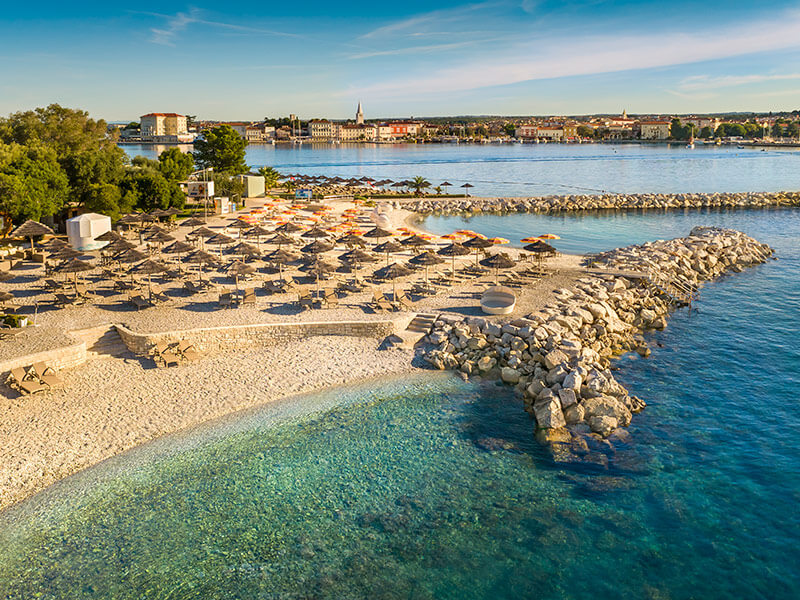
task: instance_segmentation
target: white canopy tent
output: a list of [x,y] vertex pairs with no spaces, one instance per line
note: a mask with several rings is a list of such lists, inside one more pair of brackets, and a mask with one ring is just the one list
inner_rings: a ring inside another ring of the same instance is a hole
[[111,230],[111,222],[110,217],[94,213],[86,213],[70,219],[66,221],[67,234],[70,243],[73,248],[80,251],[85,251],[94,250],[105,246],[108,242],[96,241],[97,237]]

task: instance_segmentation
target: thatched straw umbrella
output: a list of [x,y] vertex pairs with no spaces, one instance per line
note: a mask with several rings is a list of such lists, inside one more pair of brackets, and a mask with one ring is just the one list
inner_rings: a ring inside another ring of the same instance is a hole
[[196,217],[191,217],[179,223],[179,226],[184,227],[201,227],[206,225],[208,223],[204,220]]
[[374,273],[375,277],[382,279],[391,279],[393,287],[393,299],[397,299],[396,288],[396,279],[410,275],[413,271],[401,263],[393,263],[378,269]]
[[549,256],[552,256],[556,254],[556,249],[552,246],[542,241],[538,240],[523,247],[523,250],[531,253],[540,261]]
[[478,265],[479,259],[479,251],[485,249],[494,245],[493,242],[483,237],[475,236],[463,243],[463,246],[475,250],[476,266]]
[[295,233],[299,231],[303,231],[304,228],[301,226],[291,222],[289,222],[275,228],[274,232],[284,233],[288,234]]
[[229,276],[233,276],[235,279],[235,284],[237,290],[238,288],[239,278],[248,275],[250,275],[256,272],[256,268],[254,266],[246,264],[240,261],[235,261],[229,265],[227,271]]
[[71,273],[75,275],[74,282],[77,289],[78,279],[78,273],[90,271],[96,269],[95,265],[86,260],[82,260],[78,258],[72,258],[61,265],[56,269],[62,273],[67,274]]
[[459,187],[466,189],[465,190],[465,194],[468,198],[469,196],[469,189],[473,188],[474,186],[469,183],[466,183]]
[[367,243],[365,239],[355,234],[351,233],[341,237],[336,240],[337,243],[350,247],[356,246],[362,248],[366,247]]
[[161,273],[168,270],[166,266],[159,262],[149,259],[147,259],[137,265],[133,266],[130,270],[130,274],[139,274],[148,276],[148,296],[152,296],[151,279],[152,275],[156,273]]
[[314,227],[299,235],[304,238],[315,239],[321,239],[330,237],[330,234],[326,231],[318,227]]
[[279,249],[269,254],[265,258],[266,260],[273,263],[277,263],[279,268],[279,276],[282,281],[283,279],[283,267],[288,264],[299,260],[299,256],[284,249]]
[[265,241],[269,244],[277,244],[279,249],[283,245],[293,245],[297,243],[296,239],[284,233],[277,233],[272,237]]
[[20,237],[29,238],[31,243],[31,252],[34,248],[33,238],[44,235],[53,235],[54,231],[49,227],[36,221],[28,220],[11,232],[11,237]]
[[232,244],[236,241],[232,238],[222,233],[216,233],[214,236],[208,237],[205,241],[206,244],[216,245],[220,247],[219,248],[220,257],[222,257],[222,246],[228,244]]
[[375,228],[365,233],[363,237],[368,238],[376,238],[379,243],[381,239],[385,237],[390,237],[394,235],[392,231],[379,227],[375,227]]
[[317,254],[302,269],[309,274],[316,277],[316,286],[317,296],[319,296],[320,288],[320,279],[335,272],[338,267],[337,264],[329,260],[324,259]]
[[399,243],[406,246],[417,248],[425,246],[429,246],[431,243],[430,241],[416,234],[412,235],[412,236],[402,239]]
[[213,265],[218,264],[217,258],[209,253],[202,250],[197,250],[184,257],[183,261],[189,263],[199,265],[199,272],[198,272],[200,281],[202,282],[203,266],[209,264]]
[[386,253],[386,258],[387,266],[389,263],[389,255],[395,253],[400,252],[404,250],[404,246],[397,242],[392,240],[388,241],[374,247],[372,251],[377,252]]
[[428,285],[428,268],[431,266],[443,263],[445,261],[439,256],[431,251],[427,251],[412,258],[409,262],[416,265],[425,266],[425,284]]
[[510,258],[506,253],[498,253],[488,256],[479,262],[484,266],[495,269],[495,282],[497,285],[499,278],[499,270],[511,268],[515,266],[516,262]]
[[245,242],[240,242],[227,250],[229,253],[242,256],[244,258],[256,258],[261,257],[261,251],[257,247]]
[[301,248],[304,253],[318,254],[326,252],[333,250],[335,246],[331,243],[325,240],[319,239],[315,239],[314,241]]
[[438,250],[437,254],[442,256],[451,257],[452,261],[452,279],[455,275],[455,258],[458,256],[462,256],[470,254],[470,249],[459,243],[453,243]]
[[270,235],[272,232],[258,225],[257,225],[243,232],[244,236],[249,238],[256,237],[258,246],[260,249],[261,237]]

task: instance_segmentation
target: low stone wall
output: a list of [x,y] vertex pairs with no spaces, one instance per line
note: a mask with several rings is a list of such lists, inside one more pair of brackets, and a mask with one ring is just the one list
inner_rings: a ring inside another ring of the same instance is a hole
[[20,356],[0,362],[0,373],[6,374],[12,369],[20,367],[26,367],[38,362],[44,362],[50,366],[57,370],[72,368],[84,363],[87,359],[87,349],[84,341],[73,345],[58,348],[24,356]]
[[118,324],[116,328],[126,346],[137,355],[145,355],[158,343],[190,342],[200,351],[240,350],[256,346],[272,345],[317,336],[345,336],[383,338],[393,333],[397,328],[394,320],[372,320],[370,321],[340,321],[318,322],[272,323],[190,329],[151,333],[138,333]]

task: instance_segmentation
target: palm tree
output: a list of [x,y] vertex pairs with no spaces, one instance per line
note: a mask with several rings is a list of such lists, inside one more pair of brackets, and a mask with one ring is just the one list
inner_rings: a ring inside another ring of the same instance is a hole
[[264,177],[266,190],[273,188],[278,184],[278,181],[281,177],[280,173],[272,167],[264,166],[258,170],[259,174]]
[[430,187],[431,183],[421,176],[416,176],[413,181],[410,182],[410,186],[415,190],[415,195],[420,196],[422,195],[422,190],[426,188]]

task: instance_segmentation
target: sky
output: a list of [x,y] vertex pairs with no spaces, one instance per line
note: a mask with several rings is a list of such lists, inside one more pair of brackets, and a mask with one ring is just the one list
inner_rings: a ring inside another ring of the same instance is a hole
[[631,1],[627,0],[504,0],[480,2],[340,2],[299,0],[279,3],[232,0],[210,4],[143,0],[134,4],[99,2],[45,2],[11,4],[0,15],[0,115],[55,103],[88,111],[94,117],[114,121],[136,120],[147,112],[177,112],[203,119],[252,120],[296,114],[302,117],[352,118],[360,100],[367,118],[464,115],[555,115],[629,112],[671,114],[734,111],[775,111],[800,109],[800,0]]

